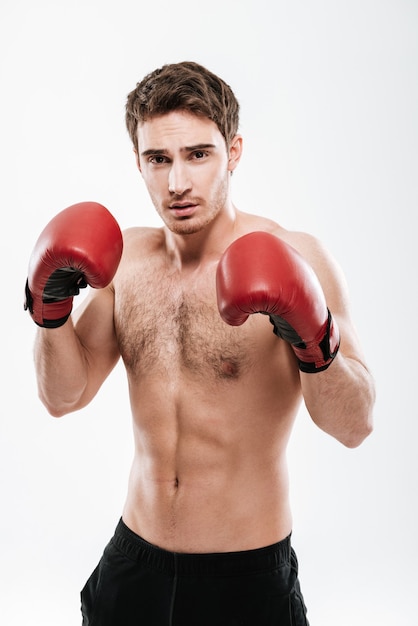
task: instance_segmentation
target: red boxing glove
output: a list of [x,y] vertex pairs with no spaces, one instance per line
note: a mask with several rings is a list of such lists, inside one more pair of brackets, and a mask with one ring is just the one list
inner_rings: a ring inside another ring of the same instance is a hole
[[121,230],[115,219],[105,207],[95,202],[83,202],[71,206],[58,213],[47,225],[40,235],[30,258],[24,308],[29,310],[35,323],[42,327],[55,328],[65,324],[72,310],[73,296],[78,294],[80,289],[89,285],[94,288],[102,288],[108,285],[116,272],[122,253],[123,246]]
[[236,240],[227,248],[218,265],[216,278],[218,305],[221,316],[228,324],[236,326],[243,324],[251,313],[259,313],[268,314],[273,325],[275,334],[290,343],[298,359],[300,371],[310,373],[322,371],[331,364],[338,351],[339,345],[339,333],[337,325],[333,320],[326,304],[324,295],[318,279],[312,268],[296,250],[272,234],[264,232],[252,232]]

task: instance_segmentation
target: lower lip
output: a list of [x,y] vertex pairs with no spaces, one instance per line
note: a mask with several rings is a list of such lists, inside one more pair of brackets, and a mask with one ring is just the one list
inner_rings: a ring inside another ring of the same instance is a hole
[[176,215],[178,217],[188,217],[194,214],[195,210],[196,212],[197,205],[193,205],[182,208],[178,207],[174,207],[169,210]]

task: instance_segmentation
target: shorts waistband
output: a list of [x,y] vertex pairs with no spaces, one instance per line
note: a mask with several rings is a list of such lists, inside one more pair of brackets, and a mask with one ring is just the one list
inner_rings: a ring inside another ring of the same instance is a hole
[[253,573],[270,571],[290,562],[291,554],[291,534],[281,541],[271,545],[257,549],[235,552],[200,554],[171,552],[156,546],[146,541],[127,527],[121,518],[111,542],[131,560],[145,562],[149,567],[170,573],[174,573],[186,575],[233,575],[241,573]]

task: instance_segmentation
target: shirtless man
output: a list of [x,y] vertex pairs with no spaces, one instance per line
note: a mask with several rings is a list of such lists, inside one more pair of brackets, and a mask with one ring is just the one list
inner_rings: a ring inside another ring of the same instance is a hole
[[[121,357],[126,368],[133,419],[135,451],[126,501],[120,522],[100,562],[82,591],[83,626],[230,626],[307,625],[306,611],[298,582],[296,557],[290,542],[292,519],[289,503],[286,446],[302,400],[316,425],[348,447],[357,447],[371,431],[375,389],[350,317],[345,281],[335,262],[313,236],[289,231],[269,219],[240,212],[231,201],[230,179],[241,158],[242,138],[238,133],[238,104],[230,88],[222,80],[196,63],[179,63],[152,72],[127,96],[126,119],[139,170],[162,223],[161,228],[130,228],[123,233],[123,255],[120,229],[104,207],[86,202],[63,211],[52,220],[39,239],[30,261],[26,305],[38,327],[35,358],[40,398],[50,413],[58,417],[87,406]],[[94,287],[72,315],[72,296],[88,283]]]

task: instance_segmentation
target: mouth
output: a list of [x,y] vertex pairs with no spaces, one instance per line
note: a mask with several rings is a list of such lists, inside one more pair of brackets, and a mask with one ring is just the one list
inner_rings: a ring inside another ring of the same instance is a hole
[[196,210],[198,205],[196,203],[188,202],[176,202],[169,205],[169,210],[173,213],[178,217],[188,217],[192,215]]

